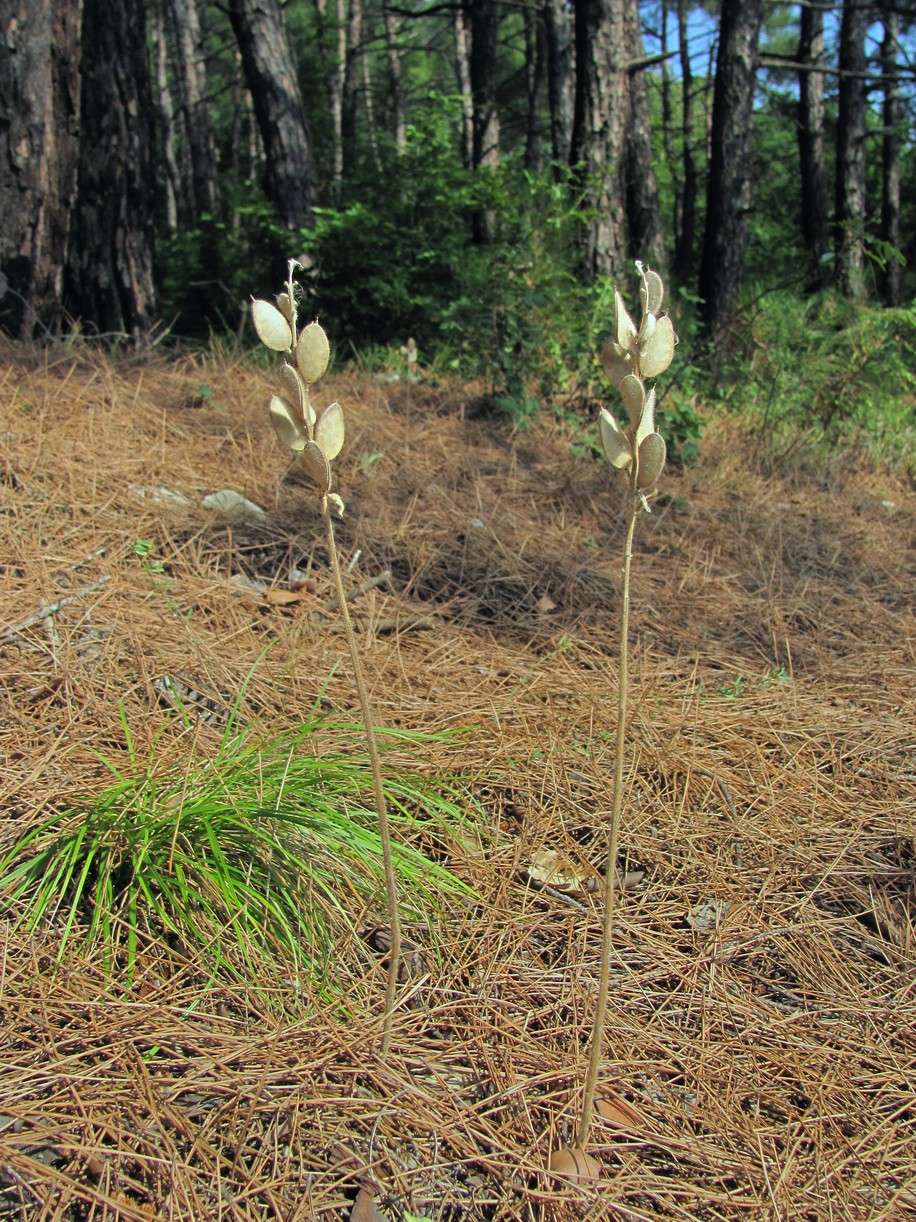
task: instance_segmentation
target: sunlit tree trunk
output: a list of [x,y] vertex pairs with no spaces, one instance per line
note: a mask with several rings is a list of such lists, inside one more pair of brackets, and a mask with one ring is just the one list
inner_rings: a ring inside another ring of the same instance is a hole
[[870,14],[860,0],[845,0],[840,31],[839,64],[840,71],[837,137],[835,221],[836,230],[837,282],[844,295],[856,301],[866,296],[865,273],[866,160],[865,152],[867,97],[866,71],[867,59],[865,44]]
[[[627,178],[626,201],[629,248],[633,254],[660,271],[665,270],[666,260],[663,223],[654,168],[651,116],[645,72],[641,69],[632,69],[629,74],[629,108],[626,127],[626,172]],[[638,0],[629,0],[626,13],[628,60],[635,65],[644,57],[645,51],[641,32]]]
[[[882,192],[881,239],[898,252],[901,244],[900,219],[900,140],[901,110],[899,71],[899,16],[890,4],[885,4],[882,14],[884,25],[881,62],[884,81],[882,163]],[[882,277],[882,289],[885,305],[899,307],[901,299],[900,266],[897,258],[886,253],[886,261]]]
[[622,271],[626,255],[626,124],[628,99],[626,0],[574,0],[576,87],[571,157],[589,213],[583,251],[583,269],[588,276],[615,275]]
[[798,56],[801,67],[799,74],[799,118],[798,133],[802,214],[802,233],[805,246],[812,253],[815,287],[825,287],[831,280],[827,183],[824,139],[825,89],[823,69],[825,60],[824,13],[822,9],[806,5],[801,8],[800,36]]
[[153,271],[157,184],[154,150],[152,85],[147,45],[146,9],[143,0],[85,0],[83,12],[79,163],[76,204],[73,212],[64,302],[69,313],[109,335],[140,336],[158,320]]
[[461,144],[463,163],[466,167],[472,166],[474,142],[474,105],[470,72],[470,40],[467,17],[463,5],[459,3],[453,7],[453,26],[455,42],[455,69],[461,105],[462,122],[461,127]]
[[229,15],[241,55],[244,73],[251,95],[265,154],[264,189],[286,227],[294,230],[309,225],[318,194],[316,168],[295,67],[288,44],[282,12],[277,0],[229,0]]
[[742,280],[750,199],[751,133],[754,94],[764,0],[745,0],[740,4],[723,1],[719,47],[715,78],[705,232],[699,282],[703,330],[707,338],[715,339],[728,323],[737,302]]
[[0,270],[4,292],[0,293],[0,326],[17,337],[29,338],[36,332],[57,330],[61,322],[63,271],[68,259],[71,213],[77,188],[82,0],[2,0],[0,7],[0,187]]
[[543,0],[542,12],[545,31],[548,103],[549,108],[552,158],[556,164],[566,166],[570,165],[571,144],[574,110],[573,43],[573,24],[570,10],[566,0]]

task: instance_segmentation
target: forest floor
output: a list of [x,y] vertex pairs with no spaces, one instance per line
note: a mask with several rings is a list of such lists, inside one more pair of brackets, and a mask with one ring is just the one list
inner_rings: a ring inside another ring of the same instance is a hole
[[[409,750],[405,763],[427,776],[461,774],[490,825],[481,849],[456,839],[450,862],[480,892],[482,903],[437,914],[439,952],[399,1004],[390,1059],[379,1060],[383,971],[351,972],[351,1016],[291,998],[285,1012],[227,983],[203,983],[151,943],[131,981],[110,977],[99,951],[73,941],[58,964],[59,930],[24,931],[8,906],[0,911],[0,1217],[48,1219],[541,1219],[898,1219],[916,1214],[916,492],[889,474],[858,468],[847,453],[773,460],[751,427],[711,419],[697,466],[664,474],[660,502],[638,524],[633,570],[631,688],[621,894],[598,1115],[590,1143],[604,1170],[597,1186],[566,1185],[545,1173],[548,1152],[574,1135],[595,994],[616,706],[623,523],[617,481],[550,412],[524,432],[481,416],[463,391],[340,375],[319,384],[318,405],[340,398],[349,434],[337,466],[348,511],[337,535],[354,586],[391,570],[392,580],[352,601],[377,721],[447,735]],[[84,348],[39,354],[8,347],[0,365],[0,847],[7,849],[43,812],[94,796],[106,780],[99,758],[125,760],[125,722],[140,758],[181,769],[189,732],[161,702],[161,676],[178,674],[231,702],[247,679],[241,711],[270,735],[290,728],[322,691],[329,707],[355,708],[340,622],[314,612],[334,594],[313,493],[287,466],[266,419],[271,379],[250,363],[156,356],[114,364]],[[202,506],[203,496],[230,487],[265,509],[263,517],[235,517]],[[284,602],[249,583],[287,591],[292,567],[309,572],[301,598]],[[536,885],[545,851],[561,855],[556,887]],[[22,621],[69,597],[36,624]]]

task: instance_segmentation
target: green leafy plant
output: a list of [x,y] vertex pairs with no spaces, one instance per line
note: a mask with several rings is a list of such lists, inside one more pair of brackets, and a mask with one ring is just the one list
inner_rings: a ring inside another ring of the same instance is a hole
[[664,285],[658,274],[639,263],[641,319],[638,329],[629,316],[619,291],[615,290],[615,336],[605,344],[600,353],[601,365],[620,396],[628,418],[622,427],[611,412],[602,407],[598,422],[603,451],[623,486],[626,521],[622,579],[618,699],[612,810],[607,827],[607,865],[599,983],[576,1147],[554,1151],[549,1161],[552,1172],[579,1180],[596,1179],[599,1164],[585,1151],[590,1131],[603,1044],[613,944],[615,886],[622,808],[628,686],[629,595],[633,540],[638,517],[648,509],[666,462],[666,443],[655,426],[655,388],[646,389],[645,380],[658,376],[670,366],[677,340],[670,317],[663,312]]
[[[155,748],[146,764],[138,760],[129,728],[122,716],[131,767],[126,770],[104,760],[113,780],[97,799],[44,818],[0,859],[0,889],[7,913],[29,930],[54,922],[60,930],[58,957],[78,934],[103,941],[109,960],[131,976],[143,941],[166,939],[173,952],[205,974],[235,979],[282,1002],[291,996],[278,981],[297,981],[330,996],[335,992],[335,949],[354,932],[342,896],[355,896],[368,906],[386,882],[375,811],[364,802],[375,781],[355,747],[360,727],[320,717],[315,707],[296,730],[264,747],[229,723],[217,752],[177,771],[156,768]],[[463,818],[454,793],[395,773],[386,780],[385,796],[404,839],[441,834]],[[409,914],[418,915],[423,902],[440,904],[466,892],[454,874],[430,861],[419,849],[401,843],[393,849],[393,865],[404,886]],[[387,743],[417,738],[400,732]]]
[[296,260],[289,260],[286,291],[278,296],[276,306],[262,299],[252,302],[252,319],[260,340],[269,350],[290,355],[294,363],[285,360],[278,374],[282,394],[272,396],[270,403],[270,419],[281,443],[297,458],[316,487],[337,594],[361,710],[371,771],[382,853],[391,939],[382,1041],[382,1057],[387,1056],[390,1046],[401,946],[398,887],[393,864],[392,842],[376,737],[362,665],[348,609],[332,519],[332,510],[342,517],[345,507],[339,495],[331,490],[333,478],[331,464],[343,448],[345,430],[343,408],[335,400],[318,415],[311,404],[311,387],[325,374],[330,358],[330,343],[321,325],[314,321],[299,331],[294,274],[299,265]]

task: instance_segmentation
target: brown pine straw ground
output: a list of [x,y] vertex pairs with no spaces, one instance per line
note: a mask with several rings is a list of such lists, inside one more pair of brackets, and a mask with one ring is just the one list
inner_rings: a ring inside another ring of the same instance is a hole
[[[661,503],[638,523],[632,611],[631,713],[623,842],[629,882],[621,898],[601,1094],[635,1109],[627,1128],[597,1117],[590,1147],[604,1168],[598,1187],[567,1186],[544,1173],[549,1151],[574,1134],[598,969],[601,892],[539,890],[524,880],[532,856],[553,849],[602,884],[615,718],[621,529],[619,492],[606,466],[575,450],[571,428],[548,417],[515,437],[505,420],[476,419],[461,389],[404,386],[340,375],[318,385],[318,405],[340,397],[350,433],[338,466],[348,513],[338,538],[354,587],[390,568],[393,581],[353,600],[376,717],[382,724],[465,732],[406,756],[418,774],[462,773],[484,809],[494,839],[480,851],[456,843],[450,863],[480,890],[481,904],[433,916],[443,945],[398,1010],[390,1063],[378,1061],[383,975],[341,946],[351,1018],[283,995],[287,1010],[196,978],[149,945],[133,983],[106,977],[99,951],[75,945],[55,968],[59,931],[21,932],[7,904],[0,917],[0,1217],[39,1219],[566,1219],[899,1219],[916,1214],[916,938],[914,934],[916,494],[891,476],[858,466],[848,452],[773,463],[759,435],[724,418],[710,422],[699,467],[664,475]],[[153,684],[176,672],[231,698],[250,679],[242,710],[270,735],[295,724],[340,661],[326,699],[343,710],[355,707],[339,620],[314,614],[333,594],[313,495],[287,468],[266,419],[271,378],[244,362],[151,358],[113,365],[84,348],[42,354],[6,349],[0,369],[0,631],[77,592],[76,600],[0,643],[0,844],[6,847],[41,814],[98,793],[106,777],[97,755],[124,762],[122,705],[139,753],[180,769],[188,739]],[[287,590],[291,564],[310,573],[307,599],[281,607],[232,580],[242,574]],[[202,508],[201,496],[231,487],[268,510],[259,523]],[[168,584],[143,569],[135,541],[151,539]],[[154,498],[161,487],[186,495],[188,506]]]

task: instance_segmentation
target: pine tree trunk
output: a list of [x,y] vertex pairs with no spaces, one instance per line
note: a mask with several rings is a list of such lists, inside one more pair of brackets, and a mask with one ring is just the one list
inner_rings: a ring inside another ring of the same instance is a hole
[[206,79],[201,52],[201,34],[197,0],[156,0],[158,25],[165,39],[165,66],[168,74],[167,83],[174,109],[174,137],[178,148],[177,162],[182,178],[181,189],[177,192],[181,223],[190,226],[196,224],[201,214],[213,211],[217,196],[217,176],[216,153],[206,96]]
[[[634,254],[657,270],[664,271],[666,263],[664,231],[654,166],[651,118],[645,70],[636,69],[629,72],[629,110],[626,129],[626,189],[629,247]],[[627,53],[630,62],[639,62],[645,54],[641,32],[638,0],[629,0],[626,16],[627,30]]]
[[363,0],[350,0],[345,39],[342,90],[341,136],[343,171],[344,175],[352,172],[356,159],[357,110],[360,61],[362,57]]
[[83,10],[81,111],[77,197],[73,215],[64,300],[70,314],[106,334],[139,337],[155,324],[157,305],[153,274],[157,182],[155,173],[152,88],[147,43],[146,11],[143,0],[85,0]]
[[884,33],[881,58],[884,81],[882,162],[882,191],[881,240],[894,250],[885,252],[885,264],[882,276],[882,291],[885,304],[890,307],[898,307],[901,301],[900,264],[895,254],[901,247],[900,216],[900,139],[901,109],[899,71],[899,15],[886,3],[883,13]]
[[71,212],[77,186],[82,0],[4,0],[0,5],[0,113],[5,118],[0,128],[0,268],[0,327],[17,337],[30,338],[37,332],[56,332],[62,320],[62,281],[69,250]]
[[573,24],[566,0],[543,0],[542,12],[545,31],[548,103],[550,116],[551,146],[553,160],[559,166],[571,165],[571,144],[574,110],[573,49]]
[[798,130],[802,215],[802,234],[805,246],[813,254],[813,287],[824,288],[831,282],[828,204],[824,135],[825,87],[823,70],[825,53],[823,9],[807,6],[802,6],[798,57],[801,67],[799,74],[799,125]]
[[295,68],[288,44],[282,12],[277,0],[229,0],[229,15],[242,58],[243,66],[265,152],[264,191],[276,208],[282,223],[292,231],[309,226],[317,197],[317,176],[310,137]]
[[694,88],[689,52],[687,15],[687,0],[677,0],[679,55],[681,67],[682,113],[682,189],[679,219],[675,236],[674,273],[677,280],[683,284],[689,283],[693,274],[696,231],[698,180],[694,147]]
[[628,90],[626,0],[574,0],[576,83],[575,107],[571,156],[589,214],[583,250],[583,270],[588,277],[620,275],[626,259],[625,136]]
[[390,108],[390,125],[396,152],[399,157],[403,156],[406,150],[406,111],[398,36],[397,19],[391,8],[389,0],[384,0],[383,13],[388,69]]
[[466,13],[462,4],[457,2],[453,9],[453,26],[455,41],[455,69],[462,114],[461,137],[462,160],[465,167],[470,168],[472,164],[474,141],[474,106],[470,74],[470,38]]
[[499,165],[499,117],[496,99],[496,69],[497,35],[499,20],[499,5],[493,0],[463,0],[469,36],[469,74],[473,106],[473,137],[471,167],[476,168]]
[[544,58],[544,41],[543,28],[534,9],[529,7],[523,12],[525,45],[526,117],[524,165],[527,170],[536,171],[541,165],[541,143],[539,117]]
[[866,71],[867,59],[865,44],[870,14],[860,0],[845,0],[840,31],[839,64],[840,71],[837,137],[835,218],[836,228],[837,283],[844,295],[854,300],[863,300],[866,294],[864,241],[866,206],[866,169],[865,152],[867,97]]
[[715,340],[726,327],[737,303],[742,280],[750,195],[751,141],[753,103],[764,0],[745,0],[741,5],[724,0],[715,78],[705,233],[699,281],[702,326],[706,338]]

